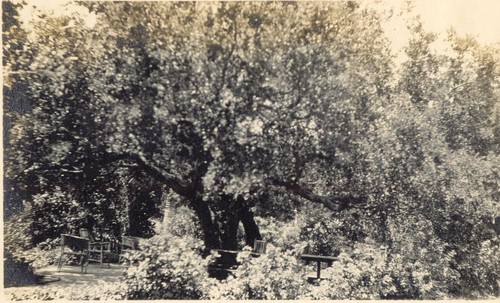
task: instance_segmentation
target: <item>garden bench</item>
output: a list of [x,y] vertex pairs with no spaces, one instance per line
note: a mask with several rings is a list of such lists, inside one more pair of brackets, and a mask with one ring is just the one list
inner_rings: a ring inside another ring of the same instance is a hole
[[316,278],[317,280],[321,279],[321,263],[325,263],[328,265],[326,266],[331,266],[333,262],[338,260],[338,258],[336,257],[330,256],[314,255],[308,254],[304,254],[300,256],[301,260],[305,261],[307,266],[310,262],[316,262],[317,264],[317,270],[316,272],[317,274]]

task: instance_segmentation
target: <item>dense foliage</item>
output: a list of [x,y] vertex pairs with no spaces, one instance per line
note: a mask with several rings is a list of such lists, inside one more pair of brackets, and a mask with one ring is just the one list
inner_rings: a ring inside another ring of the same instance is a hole
[[[309,285],[307,277],[313,275],[316,264],[305,266],[297,257],[308,243],[299,239],[300,230],[304,228],[303,222],[298,221],[299,227],[294,223],[267,226],[266,240],[270,241],[265,254],[258,257],[251,256],[249,247],[245,248],[238,258],[240,266],[226,279],[221,281],[209,277],[206,266],[216,259],[217,253],[207,258],[202,257],[203,246],[201,241],[187,234],[179,236],[168,233],[154,237],[143,243],[143,251],[130,255],[132,265],[126,272],[121,281],[113,283],[99,283],[95,285],[83,285],[69,291],[55,285],[51,287],[35,288],[31,292],[14,294],[12,299],[72,299],[79,300],[90,299],[113,300],[130,299],[281,299],[341,299],[345,298],[362,299],[432,299],[449,297],[448,284],[459,276],[447,266],[451,256],[435,254],[443,247],[438,245],[416,251],[412,254],[391,252],[387,247],[370,240],[358,243],[351,247],[343,247],[338,260],[332,267],[322,270],[323,281]],[[406,250],[414,249],[406,244]],[[284,246],[273,246],[277,243]]]
[[[76,232],[77,228],[110,229],[118,236],[124,234],[148,237],[154,235],[152,221],[173,198],[185,211],[171,220],[170,233],[141,252],[138,267],[131,267],[119,291],[111,295],[139,299],[204,298],[261,299],[320,298],[324,299],[493,297],[499,294],[498,211],[500,168],[500,51],[449,31],[447,52],[438,53],[431,47],[437,35],[425,32],[418,20],[411,23],[412,38],[406,48],[407,60],[397,69],[381,25],[383,15],[350,1],[325,3],[265,2],[97,2],[69,3],[85,13],[54,16],[39,14],[29,29],[20,24],[13,3],[3,1],[4,37],[4,94],[10,98],[4,107],[8,128],[5,158],[6,196],[22,202],[22,209],[6,221],[6,248],[19,258],[32,261],[19,252],[51,241],[64,232]],[[238,249],[260,238],[270,243],[269,253],[256,259],[243,252],[235,279],[214,282],[203,269],[209,261],[207,248]],[[295,257],[301,252],[339,256],[339,260],[319,285],[305,285],[304,267]],[[96,16],[96,24],[86,24],[85,14]]]

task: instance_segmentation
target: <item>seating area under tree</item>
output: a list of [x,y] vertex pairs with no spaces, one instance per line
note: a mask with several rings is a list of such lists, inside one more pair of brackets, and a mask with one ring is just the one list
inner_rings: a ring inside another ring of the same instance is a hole
[[[82,274],[87,273],[87,268],[90,263],[97,263],[101,269],[110,268],[110,263],[115,263],[127,268],[132,265],[134,258],[129,255],[140,250],[140,243],[146,241],[146,239],[133,236],[121,236],[121,242],[108,230],[101,232],[98,239],[86,228],[79,228],[79,236],[66,234],[62,234],[60,240],[60,245],[61,249],[60,256],[57,262],[57,270],[60,271],[65,266],[78,266],[81,270]],[[234,275],[238,267],[237,256],[242,251],[219,249],[210,249],[209,252],[216,255],[212,262],[207,266],[207,270],[210,276],[219,279],[227,279],[229,275]],[[306,265],[313,261],[317,264],[315,277],[309,277],[308,281],[312,283],[316,283],[321,280],[320,274],[323,262],[329,267],[338,258],[331,256],[303,254],[299,258],[304,261]],[[258,257],[266,253],[266,242],[261,240],[255,240],[251,255],[253,257]]]

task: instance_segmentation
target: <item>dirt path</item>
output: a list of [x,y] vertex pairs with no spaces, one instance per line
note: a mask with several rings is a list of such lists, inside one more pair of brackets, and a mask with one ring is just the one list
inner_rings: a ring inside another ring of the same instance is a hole
[[96,264],[92,264],[88,266],[86,273],[80,273],[80,267],[74,266],[63,266],[59,272],[56,266],[51,266],[37,270],[36,274],[45,276],[42,280],[43,284],[27,286],[4,288],[4,294],[8,300],[15,295],[17,296],[45,290],[58,288],[61,289],[67,289],[72,291],[76,291],[81,288],[97,283],[118,281],[123,275],[124,267],[112,263],[109,268],[106,264],[103,268]]

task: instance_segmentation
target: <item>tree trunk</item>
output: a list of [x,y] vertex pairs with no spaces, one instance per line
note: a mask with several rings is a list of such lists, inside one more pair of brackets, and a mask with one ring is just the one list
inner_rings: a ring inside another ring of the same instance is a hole
[[[238,251],[238,239],[237,239],[239,219],[234,210],[230,209],[224,213],[223,224],[221,228],[223,231],[221,235],[221,245],[222,249],[227,250],[234,251]],[[219,261],[227,267],[230,267],[237,264],[237,254],[231,253],[222,253]]]
[[223,216],[222,221],[224,225],[224,238],[221,246],[226,249],[233,250],[237,250],[238,246],[237,240],[239,223],[241,221],[243,225],[245,233],[245,244],[253,248],[255,240],[261,240],[262,238],[258,227],[254,219],[254,216],[249,205],[241,196],[236,198],[229,196],[224,196],[222,205],[224,205]]
[[220,233],[218,227],[214,222],[211,215],[208,205],[204,201],[200,199],[195,200],[190,203],[193,210],[194,210],[198,218],[203,231],[204,238],[204,242],[206,249],[216,249],[221,248]]
[[253,247],[255,240],[262,240],[262,236],[261,236],[259,228],[255,221],[253,213],[248,205],[243,205],[239,211],[238,214],[239,219],[242,223],[245,231],[245,241],[247,246]]
[[212,218],[208,205],[201,200],[193,201],[192,206],[201,224],[204,234],[205,246],[210,249],[238,250],[238,232],[239,222],[241,221],[243,225],[245,233],[245,244],[253,248],[255,240],[263,240],[259,228],[254,218],[254,215],[249,206],[241,197],[235,199],[229,196],[224,196],[221,204],[224,207],[215,211],[216,215]]
[[225,218],[224,222],[223,231],[221,235],[221,245],[222,249],[231,250],[235,251],[238,250],[238,242],[237,238],[238,230],[239,219],[236,213],[232,211],[230,211],[225,214]]

